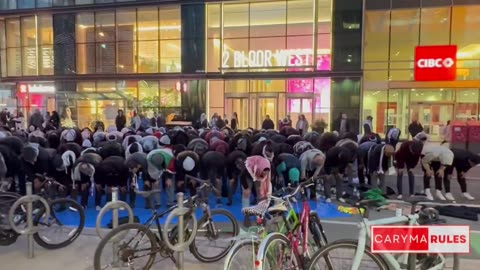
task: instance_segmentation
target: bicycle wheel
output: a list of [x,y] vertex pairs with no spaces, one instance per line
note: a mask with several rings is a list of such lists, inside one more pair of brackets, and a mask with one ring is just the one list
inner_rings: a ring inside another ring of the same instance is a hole
[[[354,240],[338,240],[320,249],[312,258],[309,265],[306,269],[311,270],[320,270],[324,269],[333,270],[351,270],[356,250],[358,246],[358,241]],[[359,268],[357,269],[366,270],[387,270],[388,267],[382,258],[370,252],[370,248],[367,246]],[[328,259],[331,263],[326,263]]]
[[278,233],[272,233],[263,240],[259,248],[257,255],[256,265],[256,269],[270,270],[273,269],[281,269],[298,270],[303,269],[300,258],[299,258],[297,253],[293,249],[290,240],[285,235]]
[[[210,263],[215,262],[220,260],[226,256],[235,243],[234,237],[239,234],[239,226],[237,221],[233,215],[229,211],[222,209],[215,209],[211,211],[211,218],[205,215],[198,221],[198,230],[194,240],[190,246],[190,251],[199,262]],[[207,244],[202,244],[203,241]]]
[[43,216],[45,209],[41,208],[39,213],[35,215],[34,222],[34,226],[40,226],[40,230],[36,233],[33,236],[36,242],[37,243],[44,248],[52,250],[62,248],[72,243],[80,236],[85,224],[85,213],[83,207],[75,201],[67,198],[62,198],[51,201],[49,204],[51,214],[47,221]]
[[[153,232],[148,228],[140,224],[133,223],[135,224],[125,224],[118,227],[108,233],[97,246],[94,257],[94,270],[101,270],[110,268],[114,269],[143,270],[147,270],[151,268],[155,260],[157,249],[157,241]],[[112,258],[105,258],[104,254],[101,254],[105,251],[113,251]],[[146,247],[141,246],[142,241],[146,243]],[[102,262],[102,259],[106,259],[106,262]],[[136,236],[139,240],[135,240]],[[125,242],[121,240],[125,238]]]
[[255,262],[259,245],[260,245],[260,241],[252,239],[253,240],[246,240],[236,243],[229,252],[224,263],[224,270],[248,270],[255,269]]

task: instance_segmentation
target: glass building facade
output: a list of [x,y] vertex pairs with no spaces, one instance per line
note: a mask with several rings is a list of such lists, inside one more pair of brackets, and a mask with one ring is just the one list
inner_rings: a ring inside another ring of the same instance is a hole
[[[480,2],[470,0],[430,0],[400,1],[366,0],[364,31],[364,58],[363,107],[362,116],[363,120],[369,115],[374,117],[373,126],[375,131],[383,134],[392,126],[400,127],[404,139],[408,136],[408,125],[417,118],[434,140],[442,140],[441,133],[448,120],[479,119],[480,53],[480,37],[477,33],[480,23],[478,15],[480,11]],[[416,82],[414,78],[415,46],[438,45],[454,45],[458,46],[457,61],[457,80],[451,81]]]
[[151,117],[157,112],[182,114],[194,122],[203,111],[210,116],[216,113],[230,118],[235,111],[239,114],[240,128],[259,127],[267,114],[276,122],[290,114],[295,124],[299,114],[304,114],[311,124],[321,119],[330,124],[340,112],[345,112],[350,116],[353,126],[358,128],[361,94],[361,45],[362,3],[352,4],[347,0],[306,0],[230,1],[187,4],[170,2],[163,6],[162,1],[90,0],[61,1],[49,0],[23,1],[3,1],[0,5],[0,90],[12,93],[9,98],[17,100],[17,108],[28,114],[36,107],[45,112],[69,106],[73,109],[74,119],[79,126],[86,126],[98,119],[112,125],[118,109],[123,109],[129,115],[136,111]]

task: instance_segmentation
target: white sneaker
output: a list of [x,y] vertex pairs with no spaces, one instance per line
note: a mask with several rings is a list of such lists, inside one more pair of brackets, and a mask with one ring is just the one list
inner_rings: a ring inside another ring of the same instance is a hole
[[468,200],[474,200],[476,199],[467,192],[465,192],[464,194],[463,192],[463,197],[467,199]]
[[401,194],[397,196],[397,198],[398,200],[402,200],[403,199],[403,195]]
[[332,199],[328,198],[325,200],[327,203],[331,203],[331,200]]
[[342,197],[343,198],[339,198],[338,201],[344,203],[347,201]]
[[429,188],[427,189],[425,189],[424,192],[427,198],[427,199],[432,201],[434,200],[430,190]]
[[455,199],[451,193],[449,192],[445,194],[445,198],[450,201],[455,201]]
[[100,211],[102,208],[100,206],[96,206],[95,210],[96,208],[96,211]]
[[440,190],[436,190],[436,196],[439,200],[443,201],[447,200],[446,199],[442,193],[442,191]]

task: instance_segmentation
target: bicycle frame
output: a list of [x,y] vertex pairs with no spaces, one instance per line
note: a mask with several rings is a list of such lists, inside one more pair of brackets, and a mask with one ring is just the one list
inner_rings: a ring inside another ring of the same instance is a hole
[[[363,218],[363,221],[358,224],[360,229],[358,239],[358,245],[355,254],[351,270],[356,270],[360,269],[361,260],[362,260],[367,244],[371,237],[370,232],[370,227],[376,225],[384,225],[401,224],[418,225],[417,221],[419,217],[418,213],[413,215],[403,216],[399,216],[375,220],[371,221],[366,218]],[[393,255],[392,253],[383,253],[378,255],[388,264],[389,269],[393,269],[397,270],[403,269],[397,259]],[[427,270],[442,270],[445,265],[445,258],[440,254],[442,262],[433,267]]]

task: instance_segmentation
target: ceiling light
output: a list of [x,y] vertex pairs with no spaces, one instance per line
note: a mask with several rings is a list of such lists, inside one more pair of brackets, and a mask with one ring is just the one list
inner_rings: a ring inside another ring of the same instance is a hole
[[99,36],[104,37],[105,36],[104,32],[99,32]]

